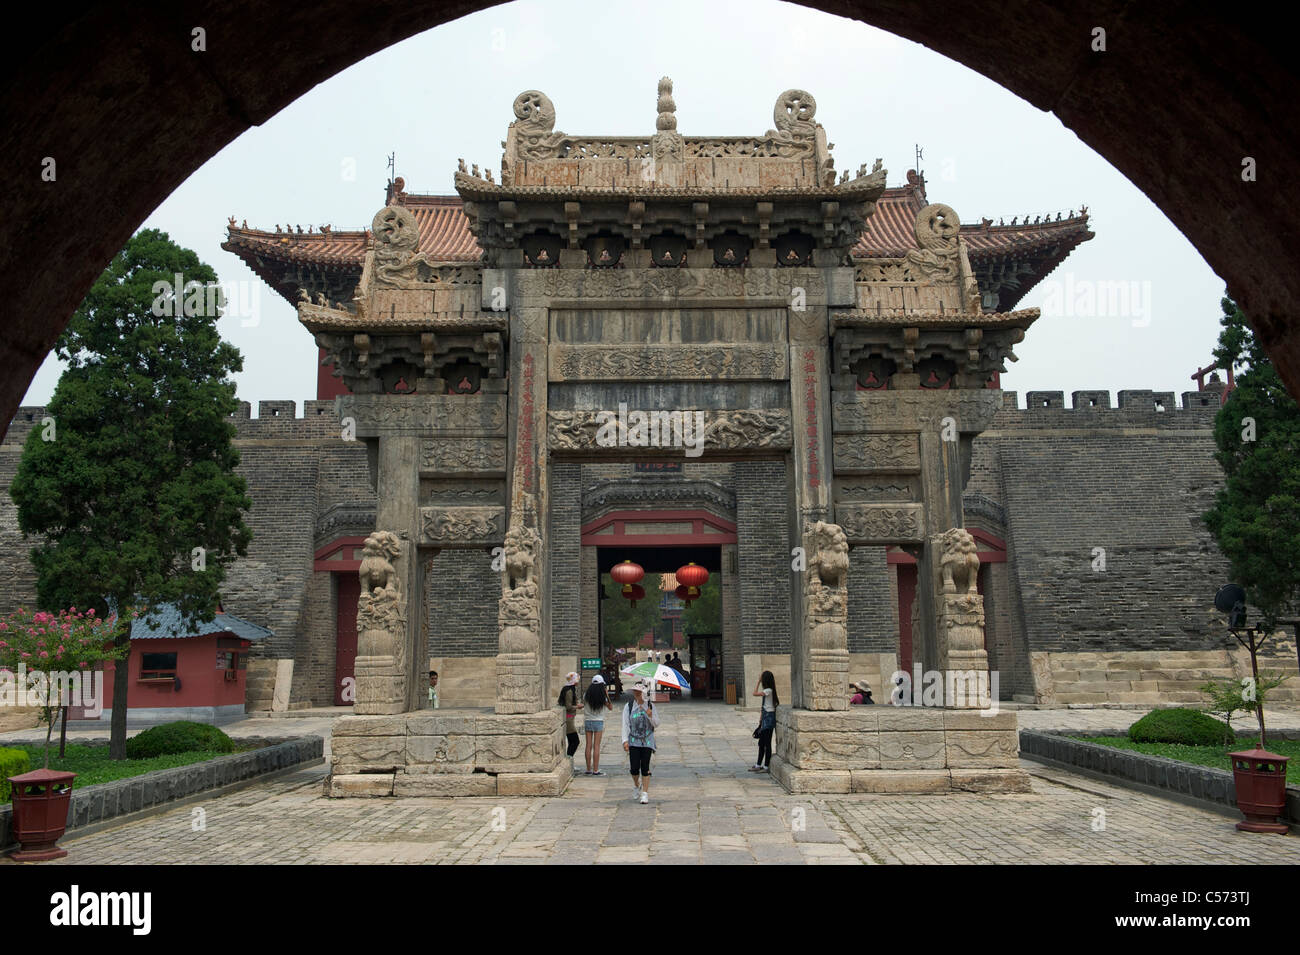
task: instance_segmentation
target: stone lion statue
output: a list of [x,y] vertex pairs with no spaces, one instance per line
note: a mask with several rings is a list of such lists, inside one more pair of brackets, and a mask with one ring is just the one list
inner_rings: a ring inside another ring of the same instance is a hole
[[536,560],[540,546],[540,539],[536,531],[528,527],[517,525],[509,530],[505,536],[504,547],[505,565],[509,578],[517,582],[532,581],[535,572]]
[[976,593],[979,562],[975,540],[969,532],[962,528],[953,528],[938,537],[937,542],[940,552],[939,564],[942,575],[943,593]]
[[363,546],[363,556],[359,570],[359,574],[362,592],[366,594],[390,589],[399,590],[397,575],[391,561],[396,559],[400,554],[400,541],[395,533],[388,531],[375,531],[369,535]]
[[817,579],[813,582],[836,588],[843,586],[849,565],[847,536],[839,525],[818,521],[811,525],[805,535],[805,545],[810,576]]

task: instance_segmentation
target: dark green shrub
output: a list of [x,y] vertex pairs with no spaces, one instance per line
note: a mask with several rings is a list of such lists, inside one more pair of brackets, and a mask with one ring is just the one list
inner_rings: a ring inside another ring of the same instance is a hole
[[22,774],[30,771],[30,758],[25,750],[0,747],[0,804],[10,802],[12,785],[8,782],[8,777]]
[[1186,708],[1173,708],[1153,711],[1131,725],[1128,732],[1129,738],[1135,742],[1168,743],[1197,746],[1221,746],[1235,741],[1235,736],[1229,731],[1224,723],[1200,711]]
[[125,741],[127,758],[136,759],[198,751],[232,752],[235,747],[233,740],[215,726],[187,721],[178,721],[149,728]]

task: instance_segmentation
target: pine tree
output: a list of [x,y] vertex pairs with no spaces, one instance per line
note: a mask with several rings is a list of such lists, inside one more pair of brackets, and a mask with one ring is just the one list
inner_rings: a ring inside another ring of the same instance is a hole
[[[131,239],[93,286],[56,345],[55,352],[68,365],[47,408],[53,426],[32,430],[10,490],[23,534],[41,539],[30,553],[37,576],[37,601],[47,611],[76,606],[119,615],[113,643],[128,646],[132,610],[147,614],[161,603],[176,603],[188,625],[213,618],[227,562],[245,553],[252,535],[241,516],[251,505],[244,480],[233,472],[240,458],[231,442],[236,430],[227,418],[238,408],[231,374],[242,369],[240,352],[220,338],[215,325],[220,313],[215,271],[159,231],[145,229]],[[125,758],[128,668],[123,660],[115,669],[110,751],[113,758]]]

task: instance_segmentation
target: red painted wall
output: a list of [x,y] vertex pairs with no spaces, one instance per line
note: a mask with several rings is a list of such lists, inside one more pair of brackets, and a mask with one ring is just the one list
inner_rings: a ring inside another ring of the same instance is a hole
[[318,363],[317,400],[331,400],[339,395],[350,394],[342,378],[334,376],[335,367],[333,363],[321,365],[320,361],[324,360],[325,352],[323,348],[318,348]]
[[[128,708],[225,706],[244,704],[247,670],[236,670],[234,680],[225,680],[226,671],[217,669],[218,633],[185,639],[145,639],[132,642],[129,660]],[[166,653],[177,652],[176,674],[182,684],[177,690],[174,683],[139,683],[144,653]],[[103,719],[108,720],[113,701],[114,663],[105,664],[105,698]],[[220,651],[247,654],[248,641],[241,641],[242,649],[223,647]]]

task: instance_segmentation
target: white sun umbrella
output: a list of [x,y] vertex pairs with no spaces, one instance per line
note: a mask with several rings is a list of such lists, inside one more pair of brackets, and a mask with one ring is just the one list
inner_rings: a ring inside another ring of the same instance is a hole
[[689,681],[682,673],[670,667],[651,661],[641,663],[629,666],[620,670],[621,675],[636,677],[654,681],[655,684],[662,684],[676,689],[687,690],[691,689]]

